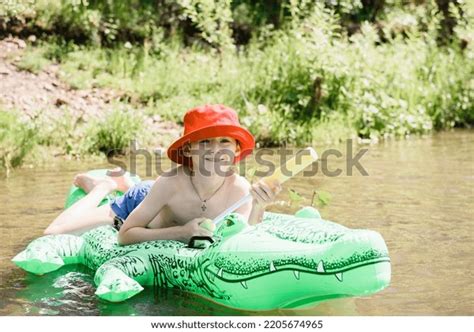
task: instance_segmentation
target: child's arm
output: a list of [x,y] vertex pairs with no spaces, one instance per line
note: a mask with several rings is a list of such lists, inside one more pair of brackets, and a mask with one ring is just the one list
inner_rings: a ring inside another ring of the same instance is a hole
[[266,207],[274,201],[276,196],[281,190],[281,186],[277,184],[276,186],[272,187],[268,186],[264,181],[261,180],[251,185],[248,183],[241,186],[235,191],[239,193],[239,197],[237,200],[250,192],[253,197],[252,201],[243,205],[235,211],[239,213],[248,218],[248,222],[251,226],[260,223],[262,220]]
[[265,207],[263,207],[259,205],[254,200],[252,203],[252,207],[248,220],[249,225],[254,225],[259,223],[262,221],[263,215],[265,211]]
[[[140,227],[133,227],[125,231],[121,235],[119,232],[119,244],[124,245],[148,241],[159,240],[175,240],[188,243],[192,236],[206,236],[211,237],[213,234],[199,225],[207,218],[196,218],[181,226],[174,226],[172,227],[152,229]],[[119,231],[122,232],[123,226]]]
[[194,219],[183,226],[176,226],[164,228],[157,228],[155,229],[147,228],[148,224],[154,219],[163,208],[168,200],[170,193],[170,178],[165,176],[160,176],[155,182],[145,198],[132,212],[121,227],[118,237],[119,244],[124,245],[140,242],[155,240],[178,240],[183,242],[187,242],[191,236],[201,235],[204,236],[209,236],[209,232],[198,225],[204,218],[198,218]]

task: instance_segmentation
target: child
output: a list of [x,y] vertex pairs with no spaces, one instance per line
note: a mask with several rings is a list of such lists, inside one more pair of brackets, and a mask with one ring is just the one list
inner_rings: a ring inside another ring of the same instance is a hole
[[[248,219],[250,225],[261,221],[266,206],[274,200],[277,193],[281,190],[280,186],[270,187],[262,180],[251,186],[246,179],[231,171],[232,164],[244,158],[252,152],[255,142],[249,131],[240,126],[236,112],[222,105],[206,105],[192,109],[184,115],[184,135],[168,147],[167,155],[171,160],[182,165],[165,172],[154,181],[144,181],[130,188],[130,182],[123,176],[113,176],[100,180],[84,174],[76,177],[75,183],[89,194],[65,211],[45,230],[45,234],[81,232],[100,225],[113,224],[118,228],[121,224],[119,235],[119,244],[127,244],[160,239],[177,240],[187,243],[192,236],[212,236],[210,232],[199,225],[207,218],[213,219],[229,206],[250,192],[254,200],[235,210]],[[116,199],[109,205],[97,207],[100,201],[113,190],[128,190],[123,196]]]

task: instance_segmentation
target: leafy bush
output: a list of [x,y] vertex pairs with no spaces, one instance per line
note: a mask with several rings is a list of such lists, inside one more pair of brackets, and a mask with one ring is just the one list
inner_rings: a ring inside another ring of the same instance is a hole
[[[384,44],[374,25],[365,22],[359,32],[349,37],[343,33],[333,12],[323,7],[316,7],[312,15],[298,18],[284,31],[273,32],[266,38],[264,47],[256,38],[243,53],[224,52],[220,55],[206,50],[169,47],[158,56],[148,48],[124,47],[112,49],[91,49],[83,47],[70,52],[62,59],[63,77],[75,86],[84,87],[100,86],[111,87],[124,92],[128,100],[145,106],[147,114],[160,114],[163,118],[180,121],[185,110],[199,104],[220,102],[235,107],[262,145],[288,144],[302,144],[322,139],[341,139],[353,134],[365,138],[400,136],[460,125],[473,124],[473,73],[472,50],[468,49],[463,52],[455,48],[441,48],[436,45],[436,36],[413,27],[409,36],[386,35]],[[412,21],[423,20],[426,13],[420,12],[413,15]],[[436,31],[436,22],[434,18],[428,31]]]

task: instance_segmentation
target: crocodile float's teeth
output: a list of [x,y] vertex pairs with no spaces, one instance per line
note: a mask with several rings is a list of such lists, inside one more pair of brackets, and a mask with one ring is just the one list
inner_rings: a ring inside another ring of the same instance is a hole
[[325,273],[326,272],[324,266],[322,259],[321,261],[319,261],[317,268],[317,272],[321,273]]
[[273,260],[270,264],[270,272],[272,272],[276,271],[276,269],[274,265]]
[[337,279],[341,282],[343,281],[343,274],[342,272],[340,273],[336,273],[335,275]]
[[218,271],[217,275],[220,277],[224,276],[223,275],[223,269],[222,268]]
[[295,278],[299,280],[300,278],[300,271],[294,270],[293,269],[293,273],[295,277]]
[[248,288],[246,281],[241,281],[241,285],[246,289]]

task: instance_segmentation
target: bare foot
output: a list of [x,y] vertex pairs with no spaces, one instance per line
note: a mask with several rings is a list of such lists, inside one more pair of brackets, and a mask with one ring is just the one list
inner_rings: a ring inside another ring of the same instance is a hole
[[120,167],[112,170],[107,171],[107,175],[105,178],[101,178],[97,177],[84,173],[76,175],[73,182],[75,186],[82,188],[86,193],[88,193],[99,184],[104,186],[108,188],[111,192],[117,190],[122,192],[126,192],[130,187],[134,185],[129,176],[126,176],[124,171]]
[[111,187],[111,191],[115,190],[116,186],[116,184],[112,181],[107,179],[103,179],[92,176],[86,173],[84,173],[76,175],[73,182],[75,186],[82,188],[86,193],[89,193],[94,188],[101,183],[102,183],[106,181],[110,183],[107,184]]
[[116,168],[108,171],[107,174],[107,178],[108,178],[115,182],[117,186],[116,190],[123,192],[125,192],[131,187],[135,184],[133,182],[130,178],[122,168],[118,167]]

